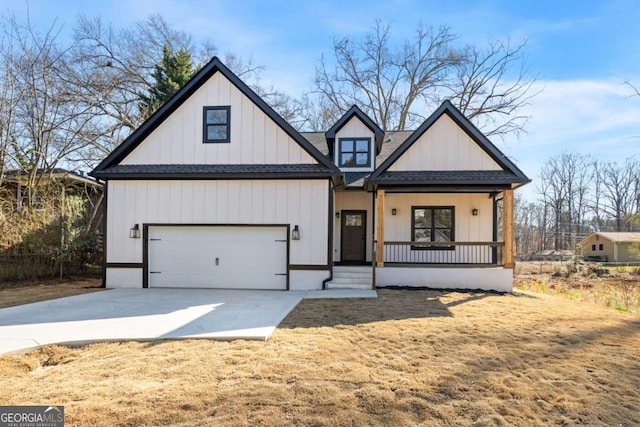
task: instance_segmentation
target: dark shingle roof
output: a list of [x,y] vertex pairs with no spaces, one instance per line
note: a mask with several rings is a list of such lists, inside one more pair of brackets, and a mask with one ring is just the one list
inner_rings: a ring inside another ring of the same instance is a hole
[[348,187],[364,187],[364,179],[369,176],[371,172],[345,172],[345,182]]
[[232,164],[227,165],[215,164],[170,164],[146,165],[115,165],[93,174],[100,178],[143,178],[148,177],[164,179],[174,178],[195,179],[271,178],[277,178],[281,177],[296,178],[330,177],[333,173],[323,165],[315,164]]
[[477,184],[481,185],[488,184],[503,185],[514,183],[527,182],[511,172],[499,170],[489,171],[474,171],[385,171],[371,182],[382,184],[394,184],[398,183],[427,185],[438,184]]
[[[414,131],[390,131],[385,133],[381,149],[376,158],[376,167],[385,161]],[[326,138],[324,132],[305,132],[301,135],[306,138],[310,143],[324,155],[329,159],[329,151]],[[346,185],[350,187],[362,187],[364,184],[364,179],[369,176],[372,172],[345,172],[345,177]]]

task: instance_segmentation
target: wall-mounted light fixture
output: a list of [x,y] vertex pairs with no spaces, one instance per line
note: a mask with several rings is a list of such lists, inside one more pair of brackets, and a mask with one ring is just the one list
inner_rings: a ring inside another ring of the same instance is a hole
[[139,226],[140,225],[136,224],[130,229],[129,236],[131,238],[140,238],[140,231]]
[[293,240],[300,240],[300,234],[299,230],[298,225],[295,225],[292,231],[291,238]]
[[478,214],[478,210],[477,208],[473,208],[472,210],[472,214],[473,216],[477,216]]
[[335,214],[335,218],[338,219],[340,219],[341,213],[340,215],[340,211],[337,211]]
[[397,215],[397,210],[396,208],[392,208],[391,212],[393,216]]

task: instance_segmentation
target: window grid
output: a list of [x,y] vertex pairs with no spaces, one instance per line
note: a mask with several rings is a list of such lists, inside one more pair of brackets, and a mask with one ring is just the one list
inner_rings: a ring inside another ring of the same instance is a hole
[[203,143],[230,143],[230,106],[205,106],[203,109]]
[[338,162],[341,167],[366,167],[370,166],[371,155],[370,154],[370,138],[345,138],[339,140],[339,145]]
[[[412,241],[435,242],[455,242],[455,208],[452,206],[412,206],[412,216],[411,231]],[[441,250],[454,250],[454,246],[412,246],[412,249]],[[422,212],[422,219],[416,216]]]

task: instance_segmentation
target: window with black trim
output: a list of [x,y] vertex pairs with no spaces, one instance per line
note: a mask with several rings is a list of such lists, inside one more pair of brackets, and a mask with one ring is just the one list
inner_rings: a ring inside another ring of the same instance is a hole
[[230,106],[205,106],[203,110],[203,143],[230,143]]
[[[450,206],[446,207],[414,206],[412,209],[412,241],[419,242],[451,242],[455,241],[455,208]],[[412,249],[454,249],[454,246],[413,246]]]
[[339,141],[339,157],[338,159],[340,167],[369,167],[371,163],[370,161],[371,157],[370,152],[370,138],[341,138]]
[[599,244],[599,251],[600,251],[604,250],[604,246],[603,244]]
[[596,250],[596,245],[594,244],[591,245],[591,250],[594,251]]

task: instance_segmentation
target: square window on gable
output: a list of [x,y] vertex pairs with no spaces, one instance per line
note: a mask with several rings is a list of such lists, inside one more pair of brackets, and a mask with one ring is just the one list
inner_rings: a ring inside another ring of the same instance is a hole
[[203,143],[230,143],[230,106],[205,106],[203,109]]
[[341,138],[339,141],[339,155],[338,159],[340,167],[369,167],[371,163],[370,161],[371,157],[370,150],[370,138]]

